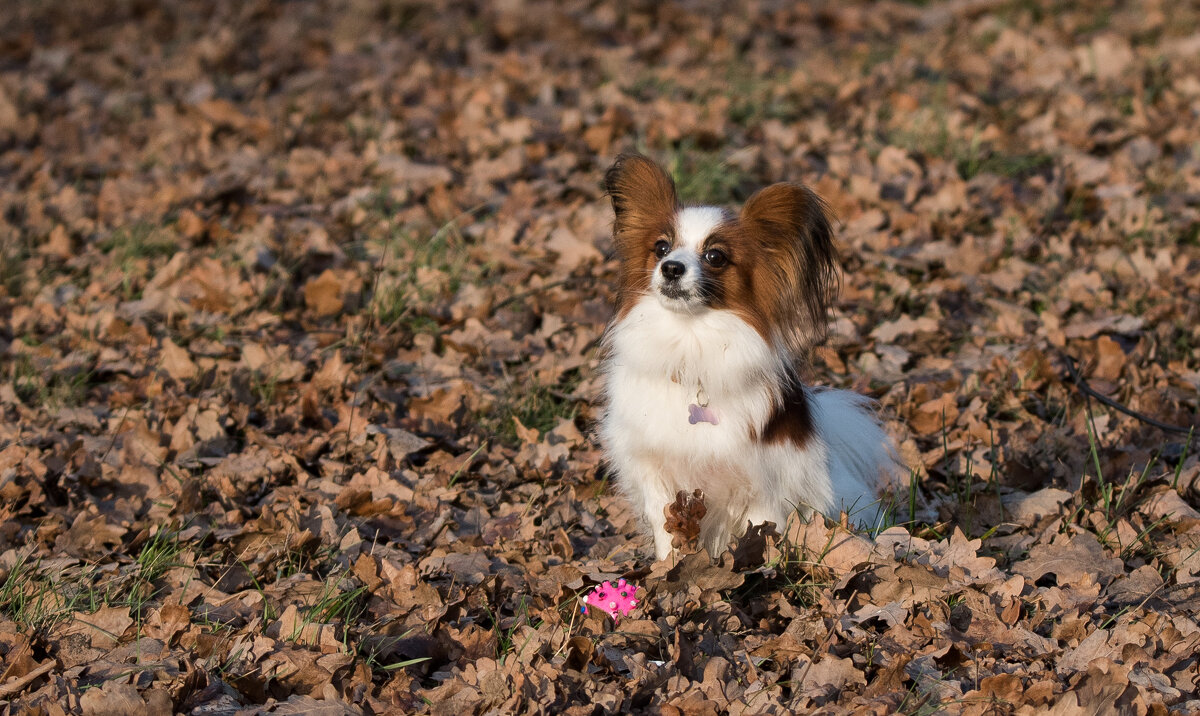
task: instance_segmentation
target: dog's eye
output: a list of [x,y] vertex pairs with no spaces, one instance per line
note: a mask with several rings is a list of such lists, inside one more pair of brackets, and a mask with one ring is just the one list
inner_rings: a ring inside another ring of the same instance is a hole
[[654,253],[659,258],[665,257],[670,252],[671,248],[670,244],[665,240],[659,239],[654,246]]
[[703,260],[710,266],[714,268],[720,268],[724,266],[728,263],[728,258],[724,252],[718,249],[710,249],[703,254]]

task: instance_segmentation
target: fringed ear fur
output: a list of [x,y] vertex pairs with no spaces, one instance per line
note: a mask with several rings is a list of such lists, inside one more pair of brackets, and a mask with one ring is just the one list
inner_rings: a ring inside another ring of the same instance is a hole
[[794,355],[802,355],[824,338],[828,308],[836,294],[838,281],[837,260],[829,209],[823,200],[807,187],[793,183],[778,183],[760,190],[745,203],[740,216],[742,224],[757,235],[757,245],[764,250],[769,269],[769,290],[776,298],[773,317],[782,341]]
[[659,231],[664,220],[670,221],[679,206],[675,185],[669,175],[651,159],[639,154],[621,154],[605,175],[605,188],[610,197],[615,214],[614,235],[617,239],[618,249],[622,248],[622,234],[631,236],[648,230]]

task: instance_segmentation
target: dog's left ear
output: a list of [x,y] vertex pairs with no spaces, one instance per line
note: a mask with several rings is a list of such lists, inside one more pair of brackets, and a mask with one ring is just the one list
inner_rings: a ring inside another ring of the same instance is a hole
[[797,183],[778,183],[760,190],[747,201],[741,212],[741,222],[755,232],[759,245],[770,259],[771,292],[778,297],[776,319],[784,326],[781,337],[797,355],[823,339],[828,309],[836,294],[838,280],[837,259],[829,208],[817,194],[807,187]]

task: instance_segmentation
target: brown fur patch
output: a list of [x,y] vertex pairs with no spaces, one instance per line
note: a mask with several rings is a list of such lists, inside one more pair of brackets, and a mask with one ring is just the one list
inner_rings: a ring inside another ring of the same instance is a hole
[[673,181],[655,162],[641,155],[628,154],[620,156],[605,175],[605,188],[610,197],[615,215],[613,236],[620,264],[617,316],[624,316],[648,289],[657,261],[653,248],[659,237],[674,242],[676,214],[680,207]]
[[789,441],[798,447],[804,447],[812,436],[815,428],[810,405],[801,382],[793,379],[785,390],[780,402],[775,408],[762,433],[761,442],[768,444],[773,444]]

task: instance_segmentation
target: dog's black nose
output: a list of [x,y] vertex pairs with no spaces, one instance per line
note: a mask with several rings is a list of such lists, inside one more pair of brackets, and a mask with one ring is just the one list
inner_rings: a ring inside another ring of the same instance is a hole
[[663,275],[667,280],[672,281],[679,279],[685,273],[686,269],[685,265],[681,262],[676,260],[670,260],[662,263],[661,267],[661,271]]

